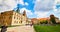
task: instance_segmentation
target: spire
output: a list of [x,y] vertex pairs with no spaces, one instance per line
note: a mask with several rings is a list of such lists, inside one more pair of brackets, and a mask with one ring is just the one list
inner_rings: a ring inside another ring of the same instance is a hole
[[17,4],[17,8],[16,12],[20,13],[19,4]]

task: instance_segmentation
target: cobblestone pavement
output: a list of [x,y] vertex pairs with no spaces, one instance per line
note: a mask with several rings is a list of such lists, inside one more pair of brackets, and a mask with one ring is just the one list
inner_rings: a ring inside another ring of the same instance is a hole
[[33,28],[33,26],[28,26],[30,25],[26,26],[22,26],[14,27],[7,28],[7,32],[35,32]]

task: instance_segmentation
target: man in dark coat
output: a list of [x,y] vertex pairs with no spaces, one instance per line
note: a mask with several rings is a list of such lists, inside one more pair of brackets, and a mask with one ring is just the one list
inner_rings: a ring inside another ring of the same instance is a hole
[[7,31],[7,27],[8,26],[4,25],[2,26],[1,27],[1,32],[6,32]]
[[7,30],[7,26],[2,26],[1,28],[1,32],[6,32]]

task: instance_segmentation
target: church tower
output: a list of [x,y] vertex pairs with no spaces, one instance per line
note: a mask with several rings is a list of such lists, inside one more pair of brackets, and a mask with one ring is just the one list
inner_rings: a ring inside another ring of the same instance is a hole
[[17,8],[16,12],[19,13],[20,13],[19,4],[17,4]]
[[26,16],[26,11],[24,9],[23,16]]
[[28,21],[25,9],[23,12],[24,19],[27,24],[27,19]]

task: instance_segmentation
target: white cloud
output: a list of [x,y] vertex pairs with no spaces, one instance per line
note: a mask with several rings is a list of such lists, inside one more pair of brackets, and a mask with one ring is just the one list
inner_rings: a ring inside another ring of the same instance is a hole
[[15,7],[16,3],[14,0],[1,0],[3,1],[0,0],[0,11],[6,10],[10,10],[14,8],[12,7]]
[[[55,10],[56,11],[58,9],[55,9],[56,5],[56,1],[54,0],[36,0],[35,2],[34,11],[35,9],[35,13],[39,19],[39,17],[47,17],[51,14],[55,14],[54,13],[53,11],[52,13],[48,11],[52,11]],[[49,15],[49,13],[50,13],[50,14]]]
[[24,9],[25,10],[28,17],[30,17],[31,14],[32,16],[32,14],[31,10],[29,10],[25,8],[21,8],[20,11],[20,13],[23,13]]
[[60,0],[55,0],[55,5],[53,11],[54,9],[54,11],[57,15],[58,16],[59,15],[60,17],[60,7],[58,8],[57,9],[57,5],[60,5]]
[[13,10],[16,6],[18,2],[19,1],[19,4],[25,5],[24,4],[23,0],[4,0],[0,0],[0,12],[5,11]]
[[55,6],[54,4],[53,9],[55,11],[57,11],[56,6],[56,5],[60,5],[60,0],[55,0],[55,4],[54,2]]
[[48,12],[45,12],[35,11],[36,16],[37,14],[37,18],[49,17],[47,16]]
[[24,5],[24,4],[23,0],[16,0],[17,2],[18,3]]
[[35,3],[34,10],[39,11],[48,11],[53,9],[54,3],[56,1],[52,0],[36,0]]
[[26,1],[25,4],[25,5],[29,5]]

